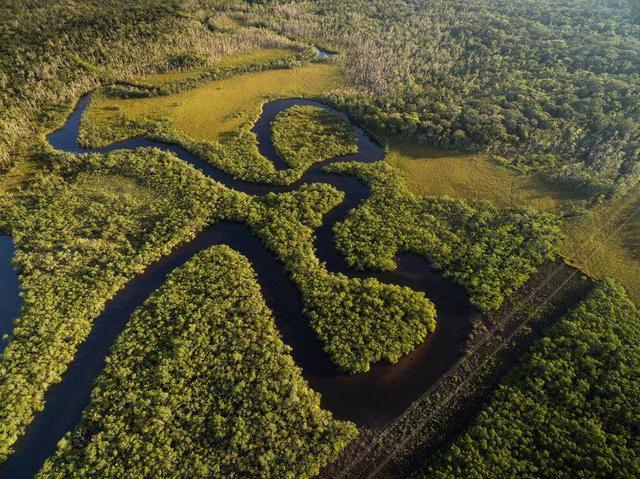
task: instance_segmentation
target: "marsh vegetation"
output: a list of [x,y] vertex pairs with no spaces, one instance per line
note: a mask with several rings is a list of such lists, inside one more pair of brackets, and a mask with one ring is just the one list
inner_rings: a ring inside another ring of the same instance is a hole
[[[439,313],[426,288],[383,282],[412,272],[398,267],[407,253],[433,276],[441,274],[464,288],[471,304],[484,313],[499,309],[539,267],[561,253],[593,277],[616,276],[636,302],[639,294],[638,155],[640,133],[637,120],[639,11],[632,2],[456,0],[452,1],[269,1],[211,0],[70,2],[59,0],[47,3],[19,1],[0,9],[0,232],[11,234],[25,302],[0,359],[0,462],[4,460],[46,402],[46,391],[60,380],[108,303],[150,266],[221,222],[240,223],[289,278],[305,325],[338,375],[357,375],[404,359],[438,332]],[[123,476],[128,475],[312,477],[357,434],[352,423],[335,421],[306,381],[279,332],[248,260],[226,246],[215,246],[186,261],[134,314],[113,348],[80,424],[65,437],[38,477]],[[444,478],[472,474],[569,476],[592,470],[603,476],[637,474],[634,406],[638,399],[637,311],[619,286],[605,280],[584,303],[551,328],[515,368],[468,430],[426,464],[426,474]],[[89,105],[67,146],[74,153],[97,147],[133,137],[118,151],[74,154],[54,149],[42,139],[87,91],[93,91]],[[317,46],[341,53],[334,57],[318,56]],[[286,104],[269,100],[288,97],[311,99]],[[366,126],[379,145],[350,121]],[[554,419],[550,432],[541,417]]]

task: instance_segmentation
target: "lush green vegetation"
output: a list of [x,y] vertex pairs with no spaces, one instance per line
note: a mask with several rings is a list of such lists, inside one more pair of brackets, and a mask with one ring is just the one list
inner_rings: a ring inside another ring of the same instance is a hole
[[637,477],[640,473],[640,438],[638,434],[640,411],[637,406],[640,395],[640,316],[621,288],[611,283],[604,283],[596,288],[590,297],[551,328],[546,337],[538,341],[508,376],[470,429],[427,463],[423,478],[545,477],[564,478],[587,477]]
[[348,279],[345,275],[329,273],[314,253],[314,231],[321,223],[323,215],[342,200],[342,194],[327,184],[302,185],[295,193],[271,194],[254,201],[252,205],[243,206],[237,214],[242,221],[246,221],[267,246],[282,262],[303,295],[305,311],[312,327],[324,343],[324,348],[341,369],[354,373],[368,370],[372,363],[385,359],[394,362],[415,348],[435,327],[435,310],[431,302],[422,294],[405,287],[382,284],[374,279]]
[[138,309],[119,338],[94,389],[91,403],[80,425],[63,440],[56,455],[48,460],[37,478],[136,477],[208,478],[218,477],[310,478],[356,434],[354,426],[332,420],[330,414],[320,409],[319,396],[308,387],[281,340],[250,265],[246,259],[226,246],[215,246],[198,255],[170,275],[165,285]]
[[36,176],[27,188],[4,197],[0,211],[0,228],[11,232],[18,248],[15,259],[24,293],[24,307],[14,327],[11,341],[0,358],[0,459],[5,459],[12,445],[36,412],[42,408],[44,392],[52,384],[58,382],[79,345],[87,336],[93,319],[98,316],[106,301],[132,277],[142,272],[144,267],[168,252],[176,245],[194,236],[198,230],[224,212],[232,198],[231,193],[165,153],[149,150],[120,152],[109,155],[74,156],[65,154],[45,154],[52,171]]
[[272,126],[272,141],[281,158],[292,168],[304,171],[314,163],[319,162],[358,151],[357,140],[356,136],[348,122],[318,107],[308,106],[294,106],[278,114]]
[[350,265],[362,269],[368,268],[395,270],[394,256],[399,252],[412,252],[425,256],[439,270],[465,287],[473,304],[483,311],[498,308],[507,296],[521,285],[540,264],[554,257],[559,237],[559,224],[555,216],[524,208],[497,208],[486,202],[467,202],[450,198],[417,197],[410,193],[393,168],[383,162],[368,164],[352,162],[332,164],[325,168],[330,172],[355,174],[370,185],[372,192],[364,204],[350,212],[349,217],[335,228],[336,244]]
[[567,183],[587,187],[595,194],[626,186],[636,178],[640,130],[636,102],[639,92],[640,11],[635,1],[564,0],[550,1],[455,0],[451,1],[322,0],[315,2],[264,2],[268,5],[247,11],[246,20],[256,25],[264,25],[291,37],[340,45],[344,56],[351,89],[332,93],[328,97],[381,134],[405,136],[431,145],[476,150],[487,149],[504,156],[507,163],[523,170],[534,169]]
[[[104,90],[109,96],[117,98],[146,98],[176,94],[196,87],[212,81],[228,78],[242,73],[257,72],[275,69],[284,69],[297,67],[316,59],[316,51],[311,47],[298,46],[292,43],[290,48],[260,48],[236,55],[224,56],[214,67],[205,67],[205,62],[185,60],[185,64],[175,68],[182,68],[168,72],[150,75],[124,82],[120,81],[107,85]],[[281,43],[286,41],[280,38]]]
[[[61,0],[42,2],[18,0],[0,5],[1,20],[0,25],[0,170],[8,168],[16,159],[15,155],[34,134],[43,132],[56,125],[80,95],[98,86],[118,81],[130,81],[145,73],[217,68],[224,56],[261,49],[295,49],[297,56],[312,57],[313,49],[262,29],[239,27],[228,31],[211,30],[207,21],[218,9],[227,9],[232,5],[240,10],[249,8],[245,1],[205,0],[194,2],[187,0],[137,0],[130,2],[115,0],[92,0],[80,3]],[[281,58],[276,66],[287,66],[290,62]]]
[[[283,264],[302,293],[306,315],[333,361],[344,371],[361,372],[380,360],[395,361],[415,348],[436,326],[434,306],[424,294],[372,280],[353,279],[327,271],[314,251],[314,230],[343,196],[329,185],[307,185],[292,193],[254,198],[223,188],[167,154],[146,150],[80,157],[52,152],[42,145],[42,133],[57,125],[82,93],[99,88],[82,122],[80,142],[93,147],[138,134],[181,145],[238,178],[274,184],[291,184],[313,163],[355,150],[353,132],[325,111],[301,106],[280,114],[274,125],[274,143],[290,168],[280,171],[259,154],[252,126],[265,100],[287,96],[321,97],[345,110],[389,145],[387,163],[331,165],[330,172],[356,174],[372,187],[372,196],[336,227],[337,247],[355,268],[394,269],[394,255],[404,250],[426,256],[436,268],[465,287],[480,310],[496,308],[558,249],[559,227],[556,217],[520,207],[531,205],[545,211],[574,213],[560,251],[594,277],[616,276],[638,300],[640,271],[637,201],[616,197],[602,202],[588,214],[575,218],[590,197],[633,191],[639,173],[640,9],[632,0],[520,0],[393,0],[246,2],[240,0],[14,1],[0,5],[0,231],[11,233],[19,246],[16,260],[25,294],[24,308],[0,362],[0,463],[42,405],[45,391],[60,378],[107,300],[148,265],[221,218],[247,223]],[[171,474],[178,477],[309,477],[353,436],[352,426],[333,421],[301,378],[276,333],[247,261],[222,246],[200,255],[179,271],[136,315],[120,340],[81,424],[46,465],[41,477],[136,476]],[[426,467],[429,477],[541,476],[638,476],[638,315],[618,287],[607,283],[549,333],[512,373],[474,426]],[[340,46],[338,63],[308,63],[317,53],[310,45]],[[604,227],[621,206],[633,219],[610,238]],[[407,173],[407,186],[390,164]],[[441,148],[468,152],[443,154]]]
[[[342,123],[336,123],[337,117],[316,112],[313,119],[280,122],[279,139],[284,148],[293,147],[294,128],[299,135],[302,127],[318,128],[303,141],[312,140],[318,142],[305,147],[305,160],[297,159],[298,166],[277,171],[272,162],[259,154],[255,134],[251,131],[266,96],[312,96],[339,83],[339,70],[335,65],[312,64],[303,67],[243,74],[205,84],[200,87],[173,95],[125,100],[109,98],[103,95],[95,95],[81,123],[80,142],[86,146],[100,146],[136,134],[143,134],[164,141],[181,145],[236,177],[251,181],[276,184],[287,184],[299,179],[311,162],[328,158],[334,153],[353,151],[352,135]],[[321,151],[321,147],[331,147],[327,152]]]

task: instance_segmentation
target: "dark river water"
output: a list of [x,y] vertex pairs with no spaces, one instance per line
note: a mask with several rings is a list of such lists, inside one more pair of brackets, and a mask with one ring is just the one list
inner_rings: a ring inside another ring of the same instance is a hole
[[322,49],[318,49],[318,58],[322,60],[323,59],[331,59],[335,57],[336,55],[336,53],[327,51]]
[[2,336],[12,331],[13,321],[17,317],[22,303],[22,299],[20,295],[18,276],[11,263],[15,251],[15,247],[10,236],[0,235],[0,353],[4,350],[6,343]]
[[192,241],[179,247],[130,282],[110,301],[95,322],[87,341],[81,346],[60,383],[51,387],[47,393],[45,410],[37,415],[24,436],[16,443],[15,452],[0,470],[0,478],[33,477],[47,457],[54,453],[58,440],[76,425],[89,402],[92,385],[103,368],[109,349],[135,309],[164,282],[168,274],[199,252],[215,244],[226,244],[249,258],[257,274],[266,302],[272,310],[284,341],[292,347],[292,354],[311,387],[322,395],[322,407],[331,411],[336,418],[350,420],[361,426],[372,427],[383,426],[403,412],[416,398],[439,378],[461,355],[473,317],[480,314],[469,304],[464,290],[435,272],[426,260],[417,256],[401,254],[397,258],[397,270],[390,272],[359,272],[349,269],[334,247],[332,230],[335,223],[343,219],[369,195],[369,189],[354,177],[324,174],[321,170],[328,163],[338,161],[374,162],[383,159],[384,151],[344,114],[330,107],[310,100],[292,99],[275,100],[264,105],[262,114],[254,127],[259,143],[259,151],[279,168],[286,167],[271,142],[271,123],[279,112],[294,105],[316,105],[349,120],[358,138],[359,152],[312,166],[299,181],[285,187],[251,183],[236,179],[179,147],[143,138],[133,138],[98,149],[84,150],[77,145],[78,129],[81,117],[89,101],[89,96],[83,98],[62,128],[48,136],[49,143],[56,149],[74,153],[105,153],[116,150],[155,147],[171,153],[227,187],[254,195],[295,190],[303,183],[327,182],[345,193],[345,200],[325,217],[323,225],[317,230],[315,243],[318,257],[325,262],[329,271],[343,273],[351,277],[374,277],[385,283],[403,285],[424,293],[435,304],[437,312],[437,330],[411,353],[395,364],[381,363],[373,365],[369,372],[350,376],[336,370],[302,312],[301,295],[281,264],[244,225],[224,222],[207,227]]

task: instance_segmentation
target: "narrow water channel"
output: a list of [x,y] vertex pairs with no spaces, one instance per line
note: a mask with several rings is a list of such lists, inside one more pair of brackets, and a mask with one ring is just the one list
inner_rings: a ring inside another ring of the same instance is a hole
[[170,152],[225,186],[254,195],[295,190],[303,183],[327,182],[345,193],[345,200],[325,217],[323,225],[317,230],[315,244],[318,256],[331,272],[339,272],[352,277],[374,277],[385,283],[403,285],[424,293],[435,304],[437,312],[437,330],[413,352],[394,364],[382,363],[374,365],[368,373],[349,375],[336,370],[302,312],[302,297],[283,266],[244,225],[224,222],[207,227],[193,240],[179,247],[126,285],[109,303],[94,324],[88,339],[79,349],[61,382],[48,390],[44,411],[36,416],[23,437],[16,443],[15,452],[0,470],[0,478],[32,478],[47,457],[54,453],[58,440],[79,422],[82,411],[88,404],[93,383],[102,370],[109,349],[135,309],[164,282],[169,273],[186,262],[196,253],[216,244],[227,244],[247,257],[257,274],[266,302],[273,312],[283,340],[292,347],[293,356],[311,387],[322,395],[322,407],[331,411],[336,418],[350,420],[361,426],[380,427],[398,416],[460,357],[473,317],[479,314],[469,303],[463,290],[433,270],[425,259],[411,255],[398,255],[396,270],[391,272],[359,272],[349,269],[333,244],[333,226],[369,196],[369,189],[354,177],[323,174],[322,166],[337,161],[375,162],[383,159],[384,151],[344,114],[324,104],[302,99],[286,99],[273,101],[264,105],[262,114],[254,127],[259,143],[259,151],[279,168],[287,167],[277,154],[271,140],[271,123],[279,112],[295,105],[319,106],[348,120],[358,136],[358,152],[312,166],[299,181],[285,187],[251,183],[236,179],[179,147],[143,138],[133,138],[98,149],[84,150],[77,145],[79,122],[89,102],[88,96],[82,99],[63,127],[47,137],[50,143],[56,149],[74,153],[107,153],[114,150],[154,147]]
[[11,237],[6,235],[0,235],[0,353],[2,353],[7,343],[3,338],[4,335],[11,333],[13,326],[13,322],[19,313],[22,301],[17,273],[12,266],[12,261],[15,251],[15,247]]

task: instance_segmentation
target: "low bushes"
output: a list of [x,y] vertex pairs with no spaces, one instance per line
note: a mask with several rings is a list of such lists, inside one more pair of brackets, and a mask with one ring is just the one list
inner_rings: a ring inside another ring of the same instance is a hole
[[304,171],[312,164],[358,151],[357,138],[348,122],[322,108],[311,106],[295,106],[279,113],[272,126],[273,143],[281,158],[292,168]]

